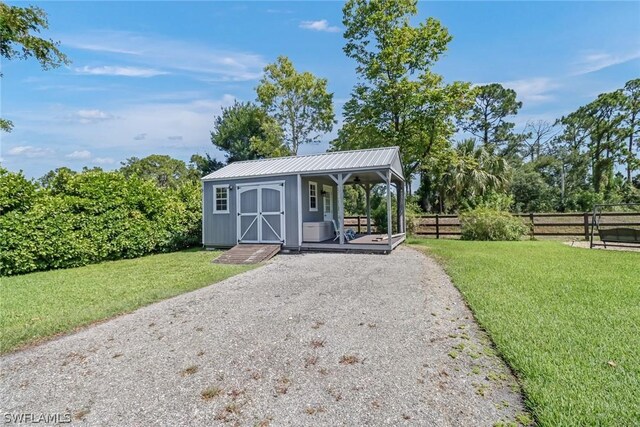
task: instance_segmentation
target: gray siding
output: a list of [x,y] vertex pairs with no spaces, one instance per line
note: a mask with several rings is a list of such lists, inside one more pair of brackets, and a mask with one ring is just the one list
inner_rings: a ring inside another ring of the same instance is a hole
[[[316,222],[323,221],[324,215],[324,210],[323,201],[321,193],[323,185],[331,186],[333,189],[333,215],[337,225],[337,186],[334,181],[329,178],[319,177],[308,177],[302,176],[302,222]],[[318,183],[318,211],[311,211],[309,208],[309,181]]]
[[[237,191],[236,184],[242,184],[261,183],[277,181],[285,181],[285,247],[298,247],[297,196],[297,175],[293,176],[256,178],[222,180],[218,181],[203,181],[203,245],[211,247],[230,247],[237,244],[237,210],[236,203]],[[213,213],[213,188],[218,185],[230,185],[229,198],[229,214]]]

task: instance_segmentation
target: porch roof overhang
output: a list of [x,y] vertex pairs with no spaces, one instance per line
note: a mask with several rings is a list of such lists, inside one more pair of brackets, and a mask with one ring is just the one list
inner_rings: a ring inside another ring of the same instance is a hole
[[386,178],[387,172],[390,172],[391,183],[397,183],[404,184],[404,180],[403,177],[397,174],[390,168],[380,168],[376,169],[346,170],[319,172],[300,174],[304,177],[330,177],[337,182],[337,178],[339,174],[342,174],[344,180],[343,185],[360,185],[369,184],[373,185],[377,184],[386,183]]

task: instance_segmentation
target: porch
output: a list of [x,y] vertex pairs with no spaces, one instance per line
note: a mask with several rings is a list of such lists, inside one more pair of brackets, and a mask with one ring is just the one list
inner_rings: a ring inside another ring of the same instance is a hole
[[345,241],[342,245],[333,239],[330,239],[319,242],[303,242],[301,246],[301,250],[316,250],[320,251],[324,250],[331,251],[347,251],[371,252],[386,253],[395,248],[405,240],[405,233],[400,233],[392,236],[390,246],[389,243],[388,235],[384,234],[357,234],[355,239]]
[[[306,221],[304,215],[300,216],[298,226],[301,231],[299,238],[299,250],[361,251],[388,253],[404,241],[406,234],[405,211],[405,185],[403,177],[391,167],[376,169],[358,169],[346,170],[340,173],[305,174],[300,177],[299,187],[304,189],[308,185],[312,188],[305,192],[303,199],[309,199],[309,204],[318,208],[320,216],[317,221]],[[360,195],[364,194],[366,219],[364,224],[358,223],[357,229],[345,223],[345,189],[349,186],[361,188]],[[372,229],[371,207],[372,194],[376,185],[383,188],[377,195],[386,208],[386,220],[378,225],[376,235]],[[301,213],[306,208],[307,200],[300,200],[302,206]],[[325,229],[324,233],[312,232],[308,232],[313,229]],[[331,185],[316,185],[321,181],[328,181]],[[346,233],[347,229],[357,233],[354,239],[352,233]],[[334,200],[338,208],[334,210]],[[337,198],[332,196],[337,193]]]

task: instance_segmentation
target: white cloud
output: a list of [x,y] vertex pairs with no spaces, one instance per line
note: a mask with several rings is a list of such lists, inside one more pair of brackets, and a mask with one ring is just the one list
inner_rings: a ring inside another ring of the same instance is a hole
[[636,51],[628,53],[591,52],[586,54],[575,63],[573,75],[580,75],[594,72],[616,65],[622,64],[640,58],[640,50],[636,50]]
[[[57,114],[52,114],[49,109],[31,110],[15,117],[34,134],[33,139],[50,140],[58,144],[72,144],[92,152],[92,155],[104,158],[122,159],[136,155],[167,150],[182,150],[186,152],[211,147],[210,134],[213,119],[220,114],[222,108],[232,105],[237,97],[227,94],[217,99],[200,98],[180,101],[130,100],[107,112],[100,110],[65,110],[64,106],[57,106]],[[11,133],[10,137],[16,137],[18,133]],[[118,126],[113,126],[116,119]]]
[[85,160],[91,158],[91,152],[87,150],[77,150],[70,153],[65,156],[66,157],[75,160]]
[[120,54],[133,55],[139,55],[140,53],[139,51],[135,51],[130,49],[114,47],[105,46],[98,43],[84,43],[81,41],[72,45],[74,47],[83,50],[103,52]]
[[95,123],[105,121],[116,119],[113,115],[97,109],[88,109],[86,110],[79,110],[74,113],[70,116],[71,121],[76,121],[83,124]]
[[[123,100],[103,112],[108,116],[113,116],[116,120],[99,120],[89,125],[68,119],[75,116],[79,109],[59,104],[53,108],[47,105],[34,105],[29,110],[12,112],[12,119],[21,124],[20,128],[3,138],[2,154],[11,169],[24,169],[29,176],[40,176],[47,171],[63,165],[74,167],[81,165],[94,165],[109,169],[117,168],[120,161],[133,156],[144,157],[150,154],[165,154],[187,161],[194,152],[207,152],[221,159],[223,155],[210,143],[210,133],[213,121],[221,112],[222,108],[232,105],[237,96],[226,94],[217,98],[199,97],[188,100],[169,99],[162,101],[140,97]],[[84,160],[74,160],[63,156],[75,150],[89,150],[92,158]],[[17,146],[48,147],[57,151],[32,148],[12,151],[13,155],[8,153],[9,149]],[[146,132],[145,140],[136,140],[132,138]],[[168,136],[182,136],[182,140],[169,140]],[[84,116],[105,117],[98,113],[91,113]],[[38,144],[33,141],[47,141],[46,145]],[[28,136],[21,130],[28,129]],[[38,159],[26,158],[27,154]]]
[[12,156],[17,156],[29,158],[34,158],[50,156],[54,153],[53,149],[30,146],[17,146],[10,149],[7,153],[7,155]]
[[557,89],[561,86],[558,82],[552,79],[544,77],[537,77],[533,78],[502,82],[501,84],[505,87],[515,90],[517,94],[517,99],[525,104],[543,103],[554,99],[553,91]]
[[216,81],[238,81],[257,80],[262,74],[262,70],[266,63],[263,57],[257,54],[230,50],[213,48],[208,45],[168,38],[156,35],[145,35],[136,33],[117,31],[96,31],[78,36],[69,36],[61,37],[69,47],[107,53],[112,57],[120,52],[121,58],[129,66],[113,67],[82,67],[77,71],[93,74],[106,74],[145,77],[166,73],[183,73],[196,74],[202,77],[212,78]]
[[180,135],[176,135],[172,136],[169,136],[168,139],[174,141],[182,141],[183,139],[184,138]]
[[95,164],[106,165],[112,164],[116,161],[112,158],[108,157],[101,158],[103,157],[96,157],[94,160]]
[[138,77],[147,78],[156,76],[169,74],[170,73],[152,68],[144,68],[129,66],[99,66],[95,67],[87,66],[75,68],[75,71],[81,74],[98,75],[133,77]]
[[323,19],[322,20],[310,21],[303,21],[299,24],[300,28],[316,31],[329,32],[340,32],[340,28],[336,26],[330,26],[327,20]]

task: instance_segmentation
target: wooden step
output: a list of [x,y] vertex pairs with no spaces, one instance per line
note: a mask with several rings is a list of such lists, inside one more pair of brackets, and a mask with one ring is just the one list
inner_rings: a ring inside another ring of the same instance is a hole
[[228,264],[254,264],[266,261],[274,256],[281,250],[281,244],[238,244],[221,255],[217,258],[213,260],[213,263]]

